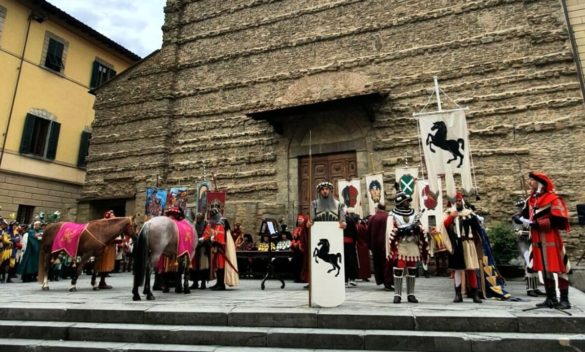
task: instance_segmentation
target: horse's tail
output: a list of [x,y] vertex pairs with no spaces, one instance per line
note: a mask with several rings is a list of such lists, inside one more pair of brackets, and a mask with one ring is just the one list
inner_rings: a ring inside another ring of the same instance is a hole
[[138,287],[143,285],[145,279],[146,267],[148,264],[148,243],[149,223],[142,226],[137,238],[137,242],[134,247],[133,251],[134,263],[134,287]]
[[465,143],[464,139],[460,138],[458,139],[457,140],[458,144],[459,143],[461,149],[464,150],[465,150]]

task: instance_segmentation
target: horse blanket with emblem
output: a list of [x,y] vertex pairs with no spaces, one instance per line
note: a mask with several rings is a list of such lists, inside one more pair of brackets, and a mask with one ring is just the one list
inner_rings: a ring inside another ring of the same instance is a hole
[[88,224],[81,224],[70,222],[65,222],[61,227],[57,233],[53,242],[52,246],[51,253],[57,253],[55,252],[65,251],[69,256],[73,258],[77,257],[77,253],[80,239],[81,235],[86,228]]
[[177,227],[178,239],[177,258],[187,253],[190,261],[194,256],[194,241],[195,236],[193,228],[191,224],[186,220],[184,219],[179,221],[175,220],[174,221]]

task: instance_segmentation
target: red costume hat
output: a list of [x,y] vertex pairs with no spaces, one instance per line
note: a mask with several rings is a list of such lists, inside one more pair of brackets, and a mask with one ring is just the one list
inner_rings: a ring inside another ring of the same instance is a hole
[[529,178],[531,178],[542,184],[546,191],[550,192],[554,191],[554,185],[551,179],[547,177],[544,173],[535,171],[529,173]]

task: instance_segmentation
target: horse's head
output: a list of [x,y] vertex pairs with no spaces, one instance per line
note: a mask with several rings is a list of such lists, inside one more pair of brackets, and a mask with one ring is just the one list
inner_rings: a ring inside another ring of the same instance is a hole
[[446,126],[444,122],[442,121],[437,121],[435,122],[434,122],[431,128],[431,130],[433,130],[444,129]]
[[326,239],[323,238],[319,240],[318,245],[319,246],[325,247],[329,247],[329,241]]
[[136,236],[138,224],[136,222],[136,216],[131,216],[133,217],[127,217],[125,218],[129,221],[126,225],[123,230],[123,234],[134,239]]

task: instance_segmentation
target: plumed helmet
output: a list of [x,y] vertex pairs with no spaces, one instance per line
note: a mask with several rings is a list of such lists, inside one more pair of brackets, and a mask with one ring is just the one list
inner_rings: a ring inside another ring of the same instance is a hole
[[320,182],[316,187],[317,192],[321,192],[319,191],[324,188],[329,188],[332,192],[334,187],[332,183],[327,181],[322,181],[324,182]]
[[407,201],[412,201],[412,200],[411,196],[410,196],[404,192],[398,192],[395,196],[394,201],[397,206],[402,204]]

